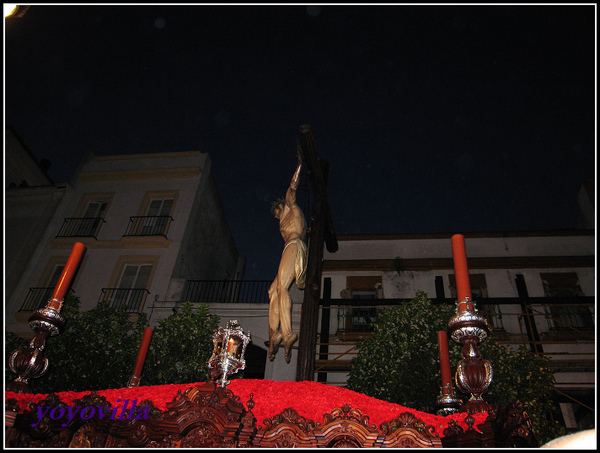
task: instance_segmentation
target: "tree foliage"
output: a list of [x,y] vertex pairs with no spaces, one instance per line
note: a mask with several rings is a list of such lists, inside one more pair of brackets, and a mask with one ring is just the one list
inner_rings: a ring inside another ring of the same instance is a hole
[[158,327],[154,330],[143,373],[142,381],[143,385],[174,384],[200,382],[208,379],[208,370],[207,363],[213,351],[212,335],[218,328],[219,318],[215,315],[210,314],[207,305],[201,304],[193,311],[190,301],[183,304],[182,311],[172,315],[159,323]]
[[484,396],[485,400],[491,403],[499,403],[517,399],[522,403],[523,409],[530,417],[540,444],[547,442],[555,438],[566,434],[566,429],[554,419],[558,412],[553,392],[554,375],[549,366],[549,358],[542,355],[536,355],[524,347],[514,350],[497,342],[492,336],[481,345],[480,349],[482,357],[491,362],[493,369],[493,382]]
[[[448,322],[455,313],[455,308],[447,305],[434,305],[425,292],[418,292],[413,301],[379,312],[373,336],[359,344],[359,353],[353,361],[347,388],[384,400],[433,414],[437,397],[440,393],[441,377],[437,339],[437,332],[448,328]],[[488,337],[480,347],[482,358],[490,362],[493,370],[493,381],[483,398],[491,404],[506,402],[514,398],[518,399],[530,416],[540,443],[563,434],[558,423],[550,421],[548,416],[557,410],[552,400],[553,374],[548,367],[547,358],[535,355],[524,349],[515,351],[496,342],[493,337]],[[461,346],[450,340],[449,345],[450,362],[455,369],[461,359]],[[469,396],[456,391],[456,395],[464,401],[468,400]]]
[[[114,310],[105,303],[100,303],[93,309],[83,312],[79,311],[80,299],[71,295],[65,299],[61,313],[66,322],[64,330],[58,336],[48,337],[43,353],[49,362],[49,369],[42,377],[30,380],[30,386],[35,393],[50,393],[54,392],[96,390],[126,387],[130,377],[141,340],[143,329],[146,323],[145,315],[140,316],[137,323],[130,322],[128,313]],[[5,350],[8,358],[17,347],[27,348],[29,341],[8,333]],[[17,377],[9,369],[7,359],[5,380],[10,381]],[[31,339],[36,334],[32,330]]]
[[[29,385],[35,393],[47,393],[67,391],[87,391],[127,387],[129,383],[147,320],[146,314],[140,314],[136,322],[130,321],[130,314],[112,309],[105,302],[88,311],[79,311],[80,299],[70,295],[64,303],[61,313],[66,322],[65,329],[59,335],[47,338],[43,354],[49,361],[49,369],[42,377],[29,380]],[[171,384],[203,381],[207,379],[207,362],[212,352],[212,336],[218,325],[218,317],[209,314],[207,305],[201,305],[193,314],[191,304],[185,303],[181,313],[177,313],[162,321],[153,333],[142,376],[141,385]],[[7,331],[5,338],[5,382],[10,382],[17,377],[8,367],[8,358],[18,348],[26,349],[35,334],[32,330],[30,339],[24,339]]]

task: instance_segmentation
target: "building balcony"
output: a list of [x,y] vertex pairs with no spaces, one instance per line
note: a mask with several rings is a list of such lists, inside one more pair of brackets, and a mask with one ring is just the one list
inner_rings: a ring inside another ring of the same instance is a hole
[[102,218],[98,217],[83,217],[79,218],[65,218],[62,226],[56,237],[91,237],[96,238],[102,225],[106,221]]
[[110,288],[102,288],[100,297],[98,303],[102,302],[106,302],[109,306],[117,311],[122,310],[131,314],[137,314],[142,312],[144,307],[147,296],[149,292],[146,288],[134,289]]
[[[135,314],[141,313],[144,307],[147,296],[150,292],[146,289],[102,288],[100,297],[98,302],[107,302],[109,306],[117,310],[123,310],[128,313]],[[31,313],[41,308],[45,307],[52,295],[56,287],[31,287],[22,305],[17,313],[17,317],[20,322],[25,322]],[[70,288],[69,293],[73,292]]]
[[[544,355],[549,358],[549,366],[556,373],[583,373],[593,375],[595,368],[595,324],[594,319],[595,297],[535,297],[526,299],[516,298],[486,298],[475,301],[477,310],[487,319],[493,337],[500,343],[513,348],[526,347],[535,354]],[[352,360],[358,352],[356,343],[373,335],[373,325],[382,310],[408,302],[410,299],[331,299],[326,301],[321,300],[320,311],[321,320],[330,316],[329,330],[322,330],[317,344],[315,373],[349,373]],[[454,299],[432,299],[433,304],[456,304]],[[557,379],[556,386],[571,387],[570,381]],[[582,387],[590,386],[587,378],[577,384]]]
[[[39,309],[44,308],[52,297],[55,287],[30,287],[23,303],[15,315],[17,322],[22,323],[27,323],[32,313]],[[68,294],[72,293],[72,289],[69,289]]]
[[55,289],[55,287],[31,287],[19,311],[20,312],[32,312],[41,308],[45,307],[48,302],[52,296]]
[[204,303],[269,303],[268,291],[272,281],[256,280],[188,280],[185,285],[181,302]]
[[173,220],[173,218],[169,216],[131,216],[127,229],[123,237],[132,236],[144,237],[149,236],[162,236],[166,238],[170,225]]

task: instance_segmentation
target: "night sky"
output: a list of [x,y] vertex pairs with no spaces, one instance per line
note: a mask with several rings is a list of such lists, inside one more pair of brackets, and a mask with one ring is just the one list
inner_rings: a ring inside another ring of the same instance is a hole
[[[155,6],[31,6],[23,17],[5,19],[5,125],[13,126],[37,160],[50,159],[49,176],[56,182],[70,181],[87,151],[100,155],[195,151],[209,152],[218,189],[238,251],[247,257],[246,279],[270,280],[275,276],[283,244],[276,219],[269,212],[270,201],[284,195],[295,167],[299,125],[311,124],[320,158],[329,162],[329,198],[336,234],[407,233],[550,230],[578,227],[577,191],[582,181],[595,178],[596,159],[595,138],[595,5],[584,6]],[[298,201],[310,222],[311,197],[305,173]]]

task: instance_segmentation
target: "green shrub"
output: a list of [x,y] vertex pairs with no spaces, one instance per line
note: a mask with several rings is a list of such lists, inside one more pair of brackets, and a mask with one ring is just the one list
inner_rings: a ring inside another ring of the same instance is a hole
[[[42,377],[30,380],[29,385],[35,393],[47,393],[67,391],[79,391],[121,388],[127,385],[132,372],[146,322],[146,315],[141,315],[136,324],[129,321],[129,314],[123,311],[116,311],[104,303],[100,303],[93,309],[83,312],[79,311],[80,300],[76,297],[71,295],[65,299],[61,313],[66,322],[65,328],[59,335],[47,338],[43,354],[49,361],[48,371]],[[8,367],[8,358],[17,347],[27,347],[29,340],[20,339],[13,334],[7,335],[5,350],[7,359],[5,380],[9,382],[17,378]],[[31,339],[36,334],[32,330]]]
[[[437,342],[437,332],[448,328],[448,322],[455,313],[455,307],[447,305],[434,305],[425,292],[418,292],[415,298],[407,303],[385,310],[379,314],[373,336],[359,344],[359,353],[353,361],[347,388],[384,400],[433,414],[441,384],[441,375]],[[525,349],[514,351],[496,342],[493,337],[489,337],[480,347],[481,357],[491,363],[493,371],[493,381],[483,397],[485,401],[495,404],[518,398],[531,418],[539,442],[545,442],[564,433],[558,423],[548,419],[557,410],[552,400],[553,375],[548,366],[546,358],[534,355]],[[449,353],[453,374],[461,358],[461,345],[449,340]],[[455,390],[457,397],[466,402],[470,397]]]
[[180,312],[172,315],[159,323],[158,327],[154,330],[151,342],[142,376],[141,385],[149,385],[172,384],[200,382],[208,380],[208,370],[207,363],[212,353],[213,347],[212,337],[218,326],[219,318],[209,313],[208,306],[204,304],[199,305],[194,313],[190,302],[185,302]]
[[[47,393],[67,391],[87,391],[127,387],[129,383],[147,320],[146,314],[141,314],[135,324],[129,320],[130,315],[122,311],[116,311],[103,302],[91,310],[79,312],[80,299],[69,295],[60,312],[66,322],[64,332],[47,339],[43,354],[49,361],[49,369],[42,377],[29,380],[29,385],[35,393]],[[143,370],[140,385],[152,385],[200,382],[208,379],[207,362],[213,350],[212,336],[218,327],[218,317],[210,314],[206,305],[202,304],[193,313],[190,302],[183,304],[182,311],[162,321],[154,331]],[[27,348],[30,340],[21,338],[8,331],[5,338],[5,382],[10,382],[17,377],[8,367],[8,359],[15,349]],[[31,339],[36,334],[32,330]]]
[[515,351],[497,342],[492,336],[480,346],[481,356],[492,364],[493,372],[493,381],[488,390],[483,396],[485,400],[491,403],[499,403],[517,399],[522,403],[523,409],[531,418],[538,440],[542,444],[567,433],[565,428],[553,419],[558,412],[554,398],[555,394],[553,390],[554,378],[553,372],[549,367],[549,357],[533,354],[529,349],[522,347]]

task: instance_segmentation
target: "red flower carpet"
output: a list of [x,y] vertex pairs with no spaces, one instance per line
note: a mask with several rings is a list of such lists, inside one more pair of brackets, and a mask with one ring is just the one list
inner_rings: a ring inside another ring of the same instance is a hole
[[[436,433],[441,437],[450,420],[454,420],[466,431],[469,426],[465,423],[466,413],[458,413],[446,416],[438,416],[374,398],[343,388],[310,381],[280,381],[249,379],[235,379],[226,387],[237,396],[246,408],[251,395],[255,404],[252,411],[257,420],[257,426],[264,426],[264,419],[273,417],[289,407],[295,409],[301,417],[317,422],[323,422],[323,415],[346,404],[350,405],[353,409],[359,409],[364,415],[369,417],[369,423],[378,427],[382,423],[391,421],[403,412],[409,412],[428,425],[432,425]],[[165,411],[167,403],[172,401],[178,392],[203,383],[190,383],[115,389],[96,391],[113,406],[122,407],[126,400],[130,400],[128,408],[136,398],[138,403],[148,398],[158,409]],[[5,392],[5,400],[15,398],[20,412],[24,411],[29,403],[36,403],[46,398],[48,394],[29,394]],[[68,405],[92,392],[62,392],[56,394],[64,404]],[[474,429],[486,420],[488,413],[473,414],[475,420]]]

